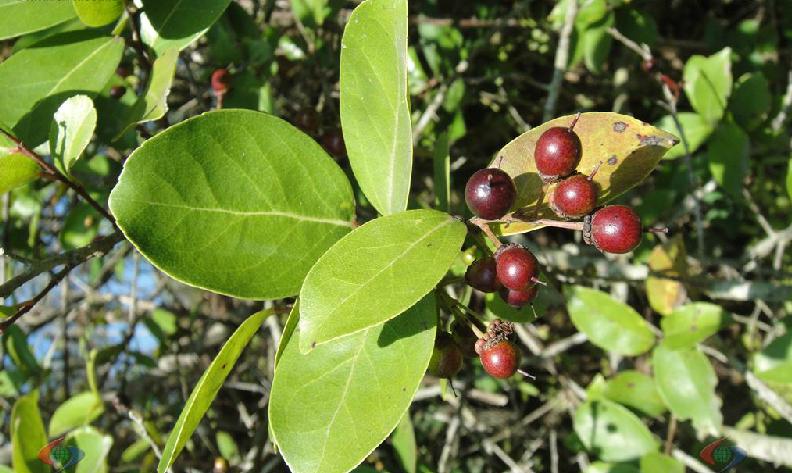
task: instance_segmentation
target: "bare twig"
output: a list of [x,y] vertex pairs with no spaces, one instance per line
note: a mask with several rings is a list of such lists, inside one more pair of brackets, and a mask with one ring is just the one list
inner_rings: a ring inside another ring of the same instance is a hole
[[675,447],[672,452],[672,456],[683,463],[686,466],[697,473],[715,473],[707,467],[702,463],[697,460],[681,450]]
[[559,38],[554,63],[554,72],[549,86],[548,95],[544,108],[543,121],[549,121],[555,113],[556,105],[564,75],[568,62],[570,39],[578,9],[577,0],[568,0],[564,23],[559,34]]
[[442,104],[448,88],[444,83],[436,93],[431,103],[427,107],[416,124],[413,130],[413,146],[418,142],[426,127],[427,127],[431,120],[435,118],[438,110]]
[[760,399],[766,402],[785,419],[792,424],[792,407],[779,395],[754,375],[750,370],[745,371],[746,381],[749,387],[756,392]]
[[677,419],[674,413],[670,414],[670,419],[665,443],[665,447],[664,451],[666,455],[670,455],[672,451],[674,438],[676,434],[677,424]]
[[782,128],[792,107],[792,70],[790,70],[788,74],[788,83],[786,91],[783,98],[781,107],[778,113],[774,118],[771,125],[774,132],[779,132]]
[[71,263],[66,265],[63,269],[52,276],[50,281],[44,289],[31,299],[21,304],[15,313],[6,319],[0,321],[0,334],[3,333],[20,318],[27,313],[64,279],[73,268],[78,265],[75,263]]

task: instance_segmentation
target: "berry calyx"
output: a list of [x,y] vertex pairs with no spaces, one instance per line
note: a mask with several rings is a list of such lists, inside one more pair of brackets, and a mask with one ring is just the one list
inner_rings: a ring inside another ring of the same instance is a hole
[[532,302],[536,297],[539,289],[538,285],[534,285],[519,291],[503,287],[499,291],[500,297],[509,305],[518,309]]
[[574,171],[581,157],[582,144],[578,136],[573,129],[578,119],[576,115],[569,127],[552,127],[542,133],[536,143],[534,157],[537,169],[545,181],[552,181],[570,174]]
[[610,253],[621,254],[628,253],[637,247],[642,237],[642,228],[639,216],[629,207],[622,205],[610,205],[600,209],[584,222],[584,238],[588,244],[592,244],[601,251]]
[[562,218],[578,218],[586,215],[592,211],[596,205],[597,195],[597,189],[595,184],[590,178],[580,174],[576,174],[563,180],[558,183],[550,197],[550,205],[553,211]]
[[496,291],[500,286],[497,277],[497,267],[495,259],[491,257],[487,257],[475,261],[466,269],[465,278],[467,284],[474,288],[486,293],[491,293]]
[[433,352],[429,362],[428,371],[432,375],[443,378],[450,378],[456,375],[460,370],[462,366],[463,355],[460,349],[449,334],[445,332],[438,332]]
[[471,211],[478,217],[489,220],[495,220],[504,216],[510,209],[514,203],[516,196],[516,189],[512,178],[504,171],[494,168],[488,168],[480,170],[473,174],[466,184],[465,193],[465,200]]
[[480,354],[480,359],[484,368],[487,373],[496,378],[502,379],[509,378],[517,372],[520,359],[520,353],[516,346],[511,342],[507,340],[502,340],[491,346],[483,348]]
[[505,287],[516,291],[522,291],[534,284],[537,280],[537,260],[531,252],[521,246],[515,245],[505,247],[496,253],[497,280]]
[[464,356],[470,358],[474,358],[478,355],[475,349],[475,344],[479,339],[467,324],[454,319],[450,326],[451,337],[459,348]]
[[228,91],[230,79],[228,70],[224,68],[214,70],[212,74],[210,83],[212,89],[216,95],[220,95],[224,94]]

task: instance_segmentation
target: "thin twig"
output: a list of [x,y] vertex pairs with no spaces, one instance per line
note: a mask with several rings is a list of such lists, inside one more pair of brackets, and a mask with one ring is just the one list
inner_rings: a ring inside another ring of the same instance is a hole
[[569,0],[567,6],[564,22],[559,34],[559,38],[554,63],[554,72],[548,88],[548,96],[545,104],[543,116],[543,122],[551,119],[555,112],[557,102],[563,78],[568,62],[570,39],[578,9],[577,0]]
[[676,434],[677,424],[677,419],[673,412],[670,416],[670,420],[669,424],[665,443],[665,447],[664,451],[666,455],[670,455],[672,451],[674,438]]
[[53,275],[50,281],[44,289],[31,299],[22,303],[14,314],[8,318],[0,321],[0,334],[3,333],[20,318],[27,313],[64,279],[73,268],[78,265],[74,263],[70,263],[61,270]]
[[444,83],[436,93],[431,103],[427,107],[416,124],[413,130],[413,145],[415,145],[419,140],[425,129],[433,118],[435,118],[438,110],[442,104],[448,88]]
[[786,120],[787,116],[792,108],[792,70],[790,70],[788,74],[788,83],[786,91],[783,98],[781,107],[778,113],[774,118],[771,125],[774,132],[779,132],[782,128]]

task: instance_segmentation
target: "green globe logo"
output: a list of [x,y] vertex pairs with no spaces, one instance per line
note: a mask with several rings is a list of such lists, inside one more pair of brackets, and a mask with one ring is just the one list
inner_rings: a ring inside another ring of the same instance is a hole
[[71,456],[69,449],[61,445],[57,445],[52,449],[50,453],[50,457],[53,461],[55,467],[58,468],[68,464]]
[[719,464],[725,464],[730,462],[733,456],[730,445],[723,445],[718,447],[713,451],[712,458]]

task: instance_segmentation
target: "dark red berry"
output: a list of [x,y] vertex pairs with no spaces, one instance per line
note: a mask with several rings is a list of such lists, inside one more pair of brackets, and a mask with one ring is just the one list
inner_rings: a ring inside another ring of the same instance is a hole
[[435,341],[434,349],[428,367],[428,372],[435,376],[443,378],[451,378],[461,370],[463,358],[462,352],[450,335],[444,332],[439,332]]
[[322,135],[321,140],[322,145],[327,152],[336,157],[342,157],[346,155],[346,150],[344,141],[340,129],[332,132],[326,132]]
[[229,87],[230,77],[227,69],[222,68],[214,71],[211,76],[211,87],[215,94],[222,94],[226,93]]
[[495,258],[488,257],[477,260],[467,268],[465,275],[466,282],[472,287],[486,293],[491,293],[497,291],[500,285],[497,278],[497,268]]
[[477,342],[478,338],[469,326],[465,323],[454,320],[451,324],[450,329],[452,338],[461,351],[464,356],[471,358],[478,356],[475,350],[475,343]]
[[516,189],[513,181],[507,173],[494,167],[480,170],[473,174],[466,184],[465,195],[466,202],[471,211],[478,217],[489,220],[495,220],[504,216],[510,209],[514,203],[516,195]]
[[125,78],[131,75],[131,71],[129,67],[125,65],[119,65],[116,70],[116,74],[121,78]]
[[533,285],[523,290],[518,291],[503,287],[499,291],[500,297],[509,305],[518,309],[532,302],[536,297],[539,289],[538,285]]
[[574,171],[580,159],[582,146],[579,138],[573,129],[577,119],[568,127],[552,127],[544,132],[537,141],[534,153],[534,157],[537,169],[545,179],[550,180],[569,175]]
[[642,237],[642,228],[639,216],[629,207],[621,205],[610,205],[602,208],[594,213],[591,218],[589,231],[583,231],[587,241],[593,244],[601,251],[619,254],[628,253],[638,246]]
[[510,377],[517,372],[519,365],[520,357],[520,353],[516,346],[511,342],[507,340],[503,340],[490,347],[484,348],[480,355],[480,359],[484,368],[487,373],[496,378],[504,379]]
[[112,86],[109,93],[110,97],[111,97],[115,99],[119,99],[124,95],[126,91],[125,87],[121,86]]
[[567,178],[558,183],[551,195],[550,202],[552,208],[557,215],[564,218],[577,218],[582,217],[590,213],[595,208],[597,197],[597,189],[595,183],[590,179],[580,174],[577,174]]
[[518,291],[524,290],[535,283],[537,272],[537,263],[536,259],[532,253],[526,249],[517,245],[513,245],[505,248],[496,255],[497,278],[500,283],[507,288]]

